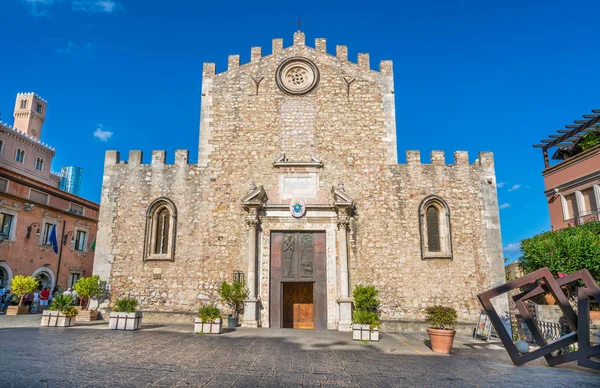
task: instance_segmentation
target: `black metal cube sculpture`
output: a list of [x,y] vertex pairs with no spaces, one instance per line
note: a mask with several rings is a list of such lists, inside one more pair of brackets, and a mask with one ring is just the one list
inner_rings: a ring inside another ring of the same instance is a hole
[[[542,268],[515,280],[479,294],[478,298],[489,317],[513,363],[518,366],[540,357],[544,356],[550,366],[577,360],[580,365],[600,370],[600,363],[589,358],[600,354],[600,345],[591,348],[589,342],[589,298],[593,297],[600,302],[600,290],[588,271],[584,269],[558,279],[554,278],[548,268]],[[543,280],[542,284],[529,291],[524,292],[514,297],[516,305],[539,348],[532,352],[521,354],[517,349],[499,316],[491,303],[491,299],[521,287],[537,282],[539,280]],[[525,304],[526,300],[533,298],[549,291],[557,301],[559,307],[573,331],[550,343],[546,341],[539,331]],[[585,288],[579,288],[579,320],[561,287],[577,281],[583,281]],[[579,351],[553,356],[551,353],[575,343],[578,343]],[[586,329],[584,336],[578,335],[578,333],[583,333],[582,328]]]

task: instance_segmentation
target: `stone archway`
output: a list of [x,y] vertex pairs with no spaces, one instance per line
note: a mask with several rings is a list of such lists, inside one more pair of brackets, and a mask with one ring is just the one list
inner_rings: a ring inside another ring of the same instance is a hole
[[50,268],[45,267],[41,267],[34,271],[31,276],[39,280],[43,288],[44,287],[48,287],[52,292],[56,284],[56,280],[55,276],[53,272]]
[[5,287],[3,288],[9,289],[11,282],[13,277],[11,268],[5,263],[0,263],[0,287]]

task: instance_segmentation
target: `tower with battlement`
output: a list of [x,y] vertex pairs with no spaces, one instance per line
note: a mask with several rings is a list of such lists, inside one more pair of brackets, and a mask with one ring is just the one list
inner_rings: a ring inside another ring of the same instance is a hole
[[208,303],[222,306],[216,290],[223,281],[244,280],[249,290],[242,321],[245,326],[312,328],[350,330],[353,288],[359,284],[374,285],[379,291],[384,329],[397,330],[405,323],[423,319],[425,308],[436,303],[456,307],[461,322],[475,322],[480,310],[476,294],[504,281],[503,263],[493,155],[483,152],[471,163],[466,152],[455,152],[454,162],[447,162],[442,151],[432,151],[429,162],[422,161],[418,151],[407,151],[406,164],[398,164],[393,70],[392,61],[383,61],[373,70],[368,54],[359,54],[356,62],[349,61],[347,46],[336,46],[334,54],[327,51],[326,39],[316,39],[313,47],[306,45],[304,33],[296,32],[291,45],[286,47],[282,39],[274,39],[270,54],[264,56],[262,48],[253,46],[249,63],[241,64],[239,55],[229,56],[227,69],[219,72],[214,63],[205,63],[203,69],[198,164],[189,164],[187,150],[176,151],[173,164],[167,163],[165,151],[152,151],[151,164],[142,163],[142,151],[131,151],[125,161],[117,151],[107,151],[94,271],[110,283],[113,300],[126,295],[136,297],[145,312],[191,312]]
[[45,121],[47,102],[43,99],[34,93],[18,93],[16,97],[14,112],[14,122],[13,127],[18,130],[32,137],[37,140],[39,140],[41,136],[42,127]]

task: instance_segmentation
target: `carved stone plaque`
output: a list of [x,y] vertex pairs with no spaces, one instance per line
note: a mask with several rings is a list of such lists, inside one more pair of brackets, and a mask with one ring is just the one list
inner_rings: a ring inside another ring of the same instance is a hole
[[293,174],[280,176],[280,192],[281,199],[308,198],[316,198],[318,185],[316,172],[315,174],[305,175],[299,175]]

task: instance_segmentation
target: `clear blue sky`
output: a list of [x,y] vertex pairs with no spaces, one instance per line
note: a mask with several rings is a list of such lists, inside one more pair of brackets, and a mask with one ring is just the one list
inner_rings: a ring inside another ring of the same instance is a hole
[[[327,38],[328,51],[334,53],[336,43],[348,45],[350,59],[355,61],[358,52],[369,52],[374,69],[382,59],[394,60],[399,156],[402,164],[405,149],[420,149],[426,161],[431,149],[446,150],[448,163],[454,150],[468,150],[472,163],[480,150],[495,152],[501,214],[503,241],[508,258],[519,256],[515,246],[521,239],[549,229],[549,219],[543,189],[541,151],[530,146],[594,108],[600,108],[598,67],[600,62],[598,20],[600,1],[439,1],[354,2],[258,2],[103,0],[1,0],[0,110],[2,119],[12,124],[15,93],[34,91],[49,101],[48,114],[41,140],[57,148],[54,170],[65,164],[84,167],[83,197],[99,201],[105,149],[117,149],[126,155],[130,149],[143,149],[148,161],[151,149],[166,149],[171,161],[174,149],[189,149],[192,162],[196,162],[202,62],[217,62],[217,71],[225,70],[228,54],[240,54],[243,63],[249,60],[251,46],[263,46],[263,54],[269,54],[272,38],[281,37],[290,46],[297,17],[305,21],[303,28],[310,46],[316,37]],[[93,135],[113,133],[105,142]]]

